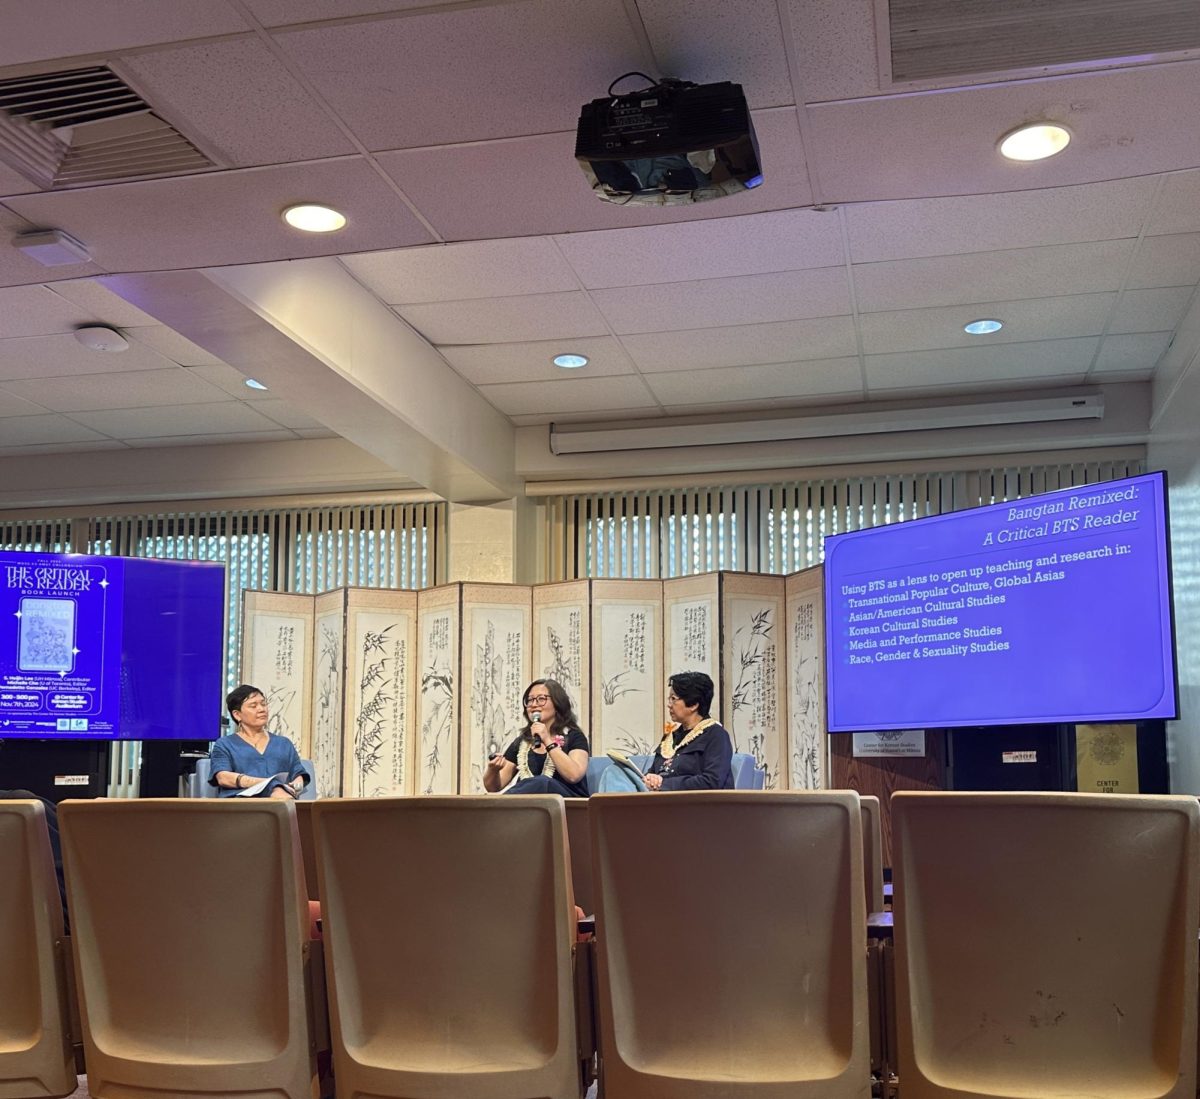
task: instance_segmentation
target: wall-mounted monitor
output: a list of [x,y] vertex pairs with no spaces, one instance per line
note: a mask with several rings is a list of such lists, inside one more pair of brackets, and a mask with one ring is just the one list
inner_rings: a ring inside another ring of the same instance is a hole
[[1165,477],[1160,472],[827,537],[825,553],[828,730],[832,732],[1041,723],[1135,721],[1178,717]]
[[67,554],[0,552],[0,740],[17,737],[53,739],[212,739],[219,736],[224,679],[225,603],[224,565]]

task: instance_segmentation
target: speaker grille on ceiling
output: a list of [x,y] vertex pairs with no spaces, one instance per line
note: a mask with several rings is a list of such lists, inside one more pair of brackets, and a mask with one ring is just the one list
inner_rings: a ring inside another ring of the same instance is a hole
[[900,0],[889,0],[890,48],[893,83],[930,80],[970,74],[997,73],[1100,61],[1142,60],[1146,54],[1176,53],[1200,47],[1200,4],[1195,0]]
[[150,105],[106,65],[0,79],[0,159],[46,190],[92,183],[186,173],[217,167],[215,162],[166,121],[156,115]]

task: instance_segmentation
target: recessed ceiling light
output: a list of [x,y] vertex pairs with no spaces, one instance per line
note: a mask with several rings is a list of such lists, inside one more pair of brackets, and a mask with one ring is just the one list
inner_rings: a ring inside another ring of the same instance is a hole
[[566,369],[577,369],[586,366],[589,361],[586,356],[575,354],[561,354],[554,357],[552,361],[556,366]]
[[306,232],[322,233],[337,231],[346,225],[346,217],[333,208],[316,204],[297,204],[289,207],[283,211],[283,219],[291,226]]
[[1035,161],[1053,156],[1063,151],[1071,140],[1071,133],[1062,125],[1047,123],[1036,123],[1022,126],[1001,137],[999,148],[1002,155],[1009,159],[1019,161]]
[[255,390],[265,391],[269,388],[264,384],[253,378],[246,378],[244,384],[248,387]]
[[1002,321],[995,319],[979,319],[969,323],[964,326],[964,331],[969,334],[976,335],[990,334],[998,331],[1004,326]]

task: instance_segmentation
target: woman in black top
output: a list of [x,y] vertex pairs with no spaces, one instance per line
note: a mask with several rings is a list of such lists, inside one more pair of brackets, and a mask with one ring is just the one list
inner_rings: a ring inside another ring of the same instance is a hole
[[668,700],[670,716],[677,724],[662,738],[644,780],[650,791],[733,789],[731,765],[733,750],[730,735],[717,721],[709,716],[714,690],[711,677],[701,672],[685,672],[670,676]]
[[[486,791],[526,794],[552,793],[567,797],[588,797],[587,772],[589,760],[589,744],[580,728],[571,701],[564,688],[555,680],[545,679],[532,682],[524,693],[523,704],[526,715],[526,727],[503,753],[492,757],[484,771],[483,782]],[[515,775],[517,781],[505,791]]]

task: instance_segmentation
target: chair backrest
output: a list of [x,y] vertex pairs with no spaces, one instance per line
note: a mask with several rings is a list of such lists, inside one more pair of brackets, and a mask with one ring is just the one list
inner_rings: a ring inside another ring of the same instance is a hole
[[869,913],[883,911],[885,903],[884,894],[881,807],[879,797],[871,795],[860,795],[860,807],[862,816],[864,853],[864,875],[867,909]]
[[316,858],[314,828],[312,817],[312,809],[316,799],[301,799],[295,802],[298,837],[300,843],[307,897],[311,901],[319,901],[320,897]]
[[564,802],[568,835],[572,890],[575,904],[583,909],[586,915],[594,913],[594,889],[592,877],[591,846],[587,810],[590,799],[578,798],[566,798]]
[[[195,769],[188,782],[188,797],[208,797],[215,798],[219,797],[217,788],[210,783],[211,771],[211,761],[207,757],[196,761]],[[306,783],[299,797],[299,801],[315,801],[319,794],[316,777],[316,769],[312,761],[306,759],[300,761],[314,781]]]
[[748,753],[734,753],[731,760],[731,770],[734,789],[755,789],[754,780],[755,764],[754,757]]
[[245,799],[219,803],[206,799],[64,801],[59,811],[90,1093],[152,1097],[270,1094],[279,1099],[310,1099],[314,1085],[305,981],[308,924],[294,806],[290,801]]
[[329,988],[335,1072],[339,1094],[383,1097],[465,1095],[504,1099],[578,1096],[580,1079],[572,968],[575,925],[567,863],[565,809],[561,798],[515,795],[325,800],[314,805],[314,816]]
[[1047,1096],[1194,1098],[1195,1089],[1197,982],[1197,928],[1200,924],[1200,809],[1195,798],[1074,794],[902,793],[893,796],[898,1052],[906,1099]]
[[612,765],[612,760],[605,756],[593,756],[589,757],[587,776],[588,791],[589,795],[599,792],[601,778],[605,770]]
[[66,994],[63,915],[43,806],[36,800],[0,801],[0,1034],[0,1096],[65,1096],[76,1090],[76,1079]]
[[768,1099],[859,1099],[868,1093],[870,1071],[860,809],[854,792],[702,792],[599,796],[589,806],[597,893],[600,1054],[608,1092],[626,1099],[734,1099],[742,1096]]

